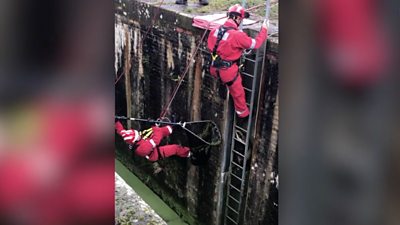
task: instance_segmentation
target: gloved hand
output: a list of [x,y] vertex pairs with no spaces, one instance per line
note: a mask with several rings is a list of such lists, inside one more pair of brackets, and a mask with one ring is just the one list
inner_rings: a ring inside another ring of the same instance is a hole
[[120,133],[120,134],[126,143],[127,142],[129,144],[133,144],[135,139],[135,134],[133,130],[122,130]]
[[121,136],[125,139],[127,137],[134,137],[134,132],[131,130],[121,130],[120,135],[121,133]]
[[268,28],[270,24],[269,23],[269,19],[265,19],[262,25],[263,28],[268,29]]

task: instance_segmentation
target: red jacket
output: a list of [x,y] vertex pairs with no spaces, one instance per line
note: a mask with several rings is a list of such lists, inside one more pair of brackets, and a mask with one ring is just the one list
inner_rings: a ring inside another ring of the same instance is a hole
[[[239,59],[244,49],[256,49],[260,47],[267,37],[267,29],[263,27],[255,39],[251,38],[245,33],[239,30],[238,31],[238,27],[234,21],[229,18],[224,24],[225,27],[235,28],[227,31],[220,42],[217,50],[217,54],[224,60],[229,61],[234,61]],[[219,27],[212,30],[208,38],[208,49],[212,52],[216,43],[218,31]]]
[[151,128],[153,129],[153,133],[150,137],[146,139],[142,139],[137,142],[137,147],[135,151],[135,155],[136,154],[143,157],[149,156],[151,155],[153,151],[157,151],[156,146],[158,146],[163,138],[171,134],[172,130],[171,126],[160,127],[154,126]]
[[[158,146],[163,138],[170,135],[172,132],[172,127],[170,126],[166,126],[162,127],[152,126],[153,133],[152,134],[149,138],[145,139],[140,139],[140,140],[136,142],[137,148],[136,146],[135,154],[142,157],[150,156],[153,151],[157,151],[154,147]],[[116,122],[116,127],[117,133],[123,137],[126,143],[131,144],[135,144],[134,140],[135,130],[125,130],[120,122]]]

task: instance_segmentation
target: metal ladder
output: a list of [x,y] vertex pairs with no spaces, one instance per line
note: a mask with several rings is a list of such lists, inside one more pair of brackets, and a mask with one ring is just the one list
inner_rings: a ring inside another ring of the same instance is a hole
[[233,113],[233,124],[231,137],[230,144],[225,150],[230,152],[229,169],[227,185],[227,193],[224,206],[225,206],[225,211],[223,224],[242,224],[246,196],[247,180],[249,168],[248,161],[250,157],[252,141],[253,129],[255,121],[253,121],[257,107],[257,101],[262,71],[261,72],[262,63],[264,59],[264,45],[254,53],[250,55],[242,57],[241,61],[245,67],[245,71],[241,72],[242,78],[242,83],[245,91],[246,99],[246,103],[250,111],[249,117],[243,120],[237,117],[236,113],[229,111],[229,113]]

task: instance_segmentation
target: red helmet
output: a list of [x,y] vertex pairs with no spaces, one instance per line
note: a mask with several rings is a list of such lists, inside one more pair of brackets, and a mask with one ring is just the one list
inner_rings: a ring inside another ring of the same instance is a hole
[[232,6],[228,9],[228,14],[231,14],[232,13],[237,15],[241,17],[241,18],[245,18],[245,11],[244,7],[240,6],[242,5],[236,4]]

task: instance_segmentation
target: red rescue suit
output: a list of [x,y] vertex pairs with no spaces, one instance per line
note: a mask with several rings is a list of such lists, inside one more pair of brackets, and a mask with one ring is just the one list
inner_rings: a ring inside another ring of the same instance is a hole
[[[151,161],[156,161],[161,158],[166,158],[171,156],[176,155],[180,157],[188,157],[190,148],[181,146],[176,144],[162,146],[158,146],[163,138],[169,136],[172,132],[172,127],[170,126],[161,127],[153,126],[152,129],[153,133],[150,137],[146,139],[142,139],[136,130],[125,130],[120,122],[116,122],[116,127],[117,133],[123,137],[125,142],[129,144],[136,145],[135,154],[139,156],[144,157]],[[139,137],[136,136],[139,135]]]
[[[219,55],[223,61],[234,61],[239,60],[244,49],[258,49],[267,37],[267,28],[262,28],[257,37],[254,39],[250,37],[245,33],[239,30],[237,25],[232,19],[228,19],[223,26],[228,28],[234,28],[227,31],[219,43],[217,50],[217,55]],[[227,83],[233,81],[238,74],[236,79],[228,88],[233,99],[236,112],[239,117],[247,117],[249,114],[249,110],[246,104],[244,89],[242,85],[242,80],[238,70],[238,65],[235,63],[228,68],[223,68],[219,69],[219,76],[223,83]],[[210,33],[208,40],[208,48],[212,53],[217,40],[218,28],[214,28]],[[218,77],[217,69],[211,65],[210,72],[213,76]]]

